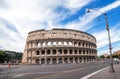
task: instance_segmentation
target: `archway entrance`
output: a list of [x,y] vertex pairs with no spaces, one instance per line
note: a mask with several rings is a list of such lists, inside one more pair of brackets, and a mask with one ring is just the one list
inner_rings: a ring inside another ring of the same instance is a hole
[[62,63],[62,58],[59,58],[59,63]]
[[39,64],[39,59],[36,59],[36,64]]
[[53,58],[53,64],[56,64],[57,61],[56,58]]
[[48,57],[47,61],[47,64],[50,64],[50,59]]
[[41,59],[41,64],[45,64],[45,59]]

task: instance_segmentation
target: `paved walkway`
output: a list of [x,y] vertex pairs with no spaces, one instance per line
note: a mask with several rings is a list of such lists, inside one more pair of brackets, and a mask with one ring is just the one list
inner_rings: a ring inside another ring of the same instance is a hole
[[120,79],[120,64],[116,64],[115,66],[114,64],[114,68],[115,72],[113,73],[109,72],[109,68],[106,69],[96,74],[89,78],[87,79]]

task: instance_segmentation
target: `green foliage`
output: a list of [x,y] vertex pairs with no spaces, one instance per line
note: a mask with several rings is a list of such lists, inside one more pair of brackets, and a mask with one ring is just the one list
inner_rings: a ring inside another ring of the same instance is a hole
[[104,55],[100,55],[102,56],[98,56],[101,58],[105,58]]
[[9,62],[7,61],[16,60],[21,60],[22,58],[22,53],[13,51],[7,51],[9,50],[6,51],[0,50],[0,63],[4,63],[5,61]]

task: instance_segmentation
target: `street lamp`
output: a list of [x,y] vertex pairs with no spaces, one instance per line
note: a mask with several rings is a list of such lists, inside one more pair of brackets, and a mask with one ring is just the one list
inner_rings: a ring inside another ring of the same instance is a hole
[[[110,59],[110,65],[109,72],[115,72],[113,65],[112,54],[111,39],[110,38],[110,31],[108,23],[108,19],[107,18],[106,13],[103,13],[97,9],[92,9],[93,10],[94,10],[102,14],[104,17],[106,24],[106,30],[108,31],[108,35],[109,45]],[[88,9],[87,8],[87,13],[91,12],[91,9]]]

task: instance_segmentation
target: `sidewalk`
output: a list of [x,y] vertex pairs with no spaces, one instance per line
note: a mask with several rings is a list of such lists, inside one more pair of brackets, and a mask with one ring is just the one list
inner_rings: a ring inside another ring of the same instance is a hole
[[113,73],[109,72],[109,68],[106,69],[96,74],[89,78],[87,79],[120,79],[120,64],[116,64],[115,66],[114,64],[114,68],[115,72]]

